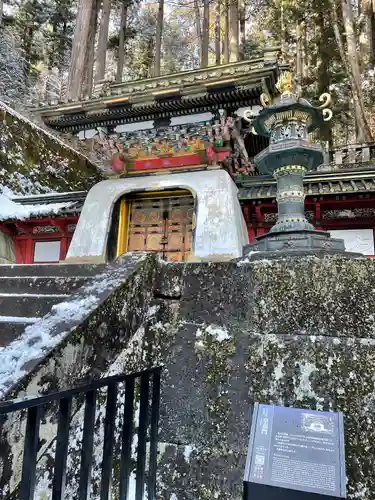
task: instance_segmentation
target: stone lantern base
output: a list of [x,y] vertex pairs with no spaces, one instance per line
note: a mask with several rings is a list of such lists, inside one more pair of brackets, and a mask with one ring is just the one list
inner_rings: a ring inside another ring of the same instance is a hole
[[258,237],[256,243],[244,246],[243,256],[253,258],[279,258],[285,255],[318,254],[333,254],[342,253],[353,256],[362,256],[359,254],[349,253],[345,251],[345,245],[343,240],[331,237],[327,232],[315,230],[309,231],[298,230],[300,231],[278,232],[268,233],[262,236]]

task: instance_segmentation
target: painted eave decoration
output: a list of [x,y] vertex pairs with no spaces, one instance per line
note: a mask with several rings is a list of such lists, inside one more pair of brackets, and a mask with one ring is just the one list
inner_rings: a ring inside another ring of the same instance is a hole
[[94,122],[98,124],[108,123],[112,119],[114,124],[127,122],[127,120],[136,121],[138,117],[152,119],[155,113],[165,112],[175,114],[183,113],[187,109],[191,110],[196,106],[201,108],[206,105],[211,110],[216,106],[225,107],[225,103],[229,101],[239,102],[259,99],[260,94],[266,89],[271,95],[277,92],[275,86],[279,73],[279,67],[277,61],[279,50],[273,49],[267,51],[263,57],[229,64],[141,80],[118,83],[105,82],[97,86],[94,99],[44,106],[34,110],[39,113],[48,125],[54,127],[72,128],[76,126],[82,129]]

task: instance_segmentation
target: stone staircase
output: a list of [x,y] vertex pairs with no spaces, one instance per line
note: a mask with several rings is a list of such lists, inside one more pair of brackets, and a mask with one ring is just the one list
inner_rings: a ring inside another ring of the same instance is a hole
[[90,265],[58,264],[52,265],[42,264],[40,265],[0,265],[0,349],[6,346],[22,333],[27,326],[36,322],[48,313],[53,305],[63,302],[74,292],[90,280],[103,269],[105,265]]

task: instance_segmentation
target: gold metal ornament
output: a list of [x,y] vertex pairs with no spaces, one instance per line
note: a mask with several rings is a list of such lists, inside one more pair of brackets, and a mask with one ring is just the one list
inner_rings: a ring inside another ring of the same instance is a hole
[[293,77],[291,72],[287,71],[284,71],[280,76],[276,84],[276,87],[282,95],[292,95],[293,93]]
[[323,120],[326,121],[330,121],[332,118],[333,114],[331,110],[329,109],[324,109],[322,110],[323,116]]
[[261,105],[265,108],[269,108],[272,103],[272,101],[270,95],[265,93],[262,93],[260,97],[260,99]]
[[251,123],[253,121],[254,117],[251,109],[246,109],[243,114],[243,118],[247,121]]
[[319,106],[320,109],[324,109],[328,107],[331,103],[332,102],[332,98],[330,94],[328,93],[322,93],[320,97],[319,96],[319,101],[323,103],[321,106]]

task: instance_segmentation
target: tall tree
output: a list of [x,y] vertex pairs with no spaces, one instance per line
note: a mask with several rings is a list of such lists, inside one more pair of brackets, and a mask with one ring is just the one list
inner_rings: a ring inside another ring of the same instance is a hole
[[116,77],[116,82],[121,82],[122,80],[124,66],[125,56],[125,43],[127,27],[128,8],[128,4],[127,0],[123,0],[121,4],[120,23],[119,41],[118,50],[118,57]]
[[216,65],[219,65],[221,61],[221,35],[220,16],[221,4],[221,0],[216,0],[215,17],[214,26],[215,34],[215,61]]
[[229,31],[230,55],[230,62],[235,62],[239,60],[239,15],[238,0],[229,0],[230,2],[229,18],[230,16]]
[[194,0],[194,7],[195,25],[197,44],[199,62],[200,61],[202,60],[202,42],[201,44],[202,36],[201,15],[200,10],[200,6],[198,0]]
[[108,41],[109,24],[111,7],[111,0],[103,0],[102,6],[100,26],[98,45],[96,61],[96,81],[104,80],[105,76],[106,64],[106,60]]
[[162,39],[163,35],[164,15],[164,0],[159,0],[158,7],[158,12],[156,28],[155,47],[155,55],[153,75],[156,76],[160,76],[161,60]]
[[95,41],[97,29],[98,19],[98,13],[100,8],[100,4],[101,0],[94,0],[90,20],[90,24],[88,38],[88,45],[85,57],[85,69],[83,82],[82,87],[82,96],[86,96],[91,97],[93,88],[94,72],[95,48]]
[[240,47],[239,46],[240,57],[243,61],[244,57],[244,50],[246,42],[246,7],[245,0],[239,0],[239,29],[240,35],[239,39]]
[[357,141],[361,143],[371,142],[372,138],[370,129],[367,121],[361,86],[360,66],[357,49],[357,44],[354,26],[352,9],[350,4],[345,0],[341,0],[342,16],[346,38],[346,44],[347,52],[346,54],[339,27],[338,6],[335,0],[330,0],[332,10],[334,31],[341,55],[342,61],[346,69],[351,89],[354,106],[354,110],[356,119],[357,137]]
[[209,38],[210,33],[209,32],[209,0],[203,0],[203,12],[202,35],[202,39],[201,44],[202,42],[201,55],[201,67],[207,67],[208,65]]
[[224,0],[224,27],[223,48],[223,54],[224,64],[225,64],[229,63],[230,57],[229,36],[229,1],[231,0]]
[[303,68],[303,46],[302,29],[301,22],[297,21],[296,26],[296,78],[298,90],[298,93],[301,94],[302,90]]
[[71,99],[77,99],[81,97],[82,84],[84,77],[84,67],[87,49],[88,47],[88,36],[90,28],[90,23],[93,4],[93,0],[80,0],[78,8],[76,25],[74,33],[72,48],[71,62],[69,74],[68,87],[68,97]]

